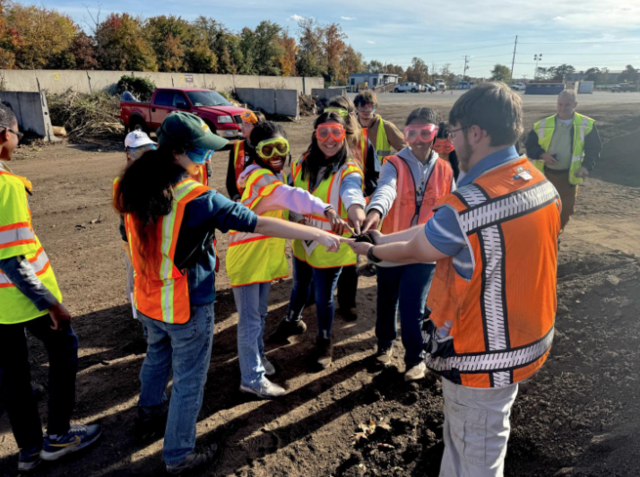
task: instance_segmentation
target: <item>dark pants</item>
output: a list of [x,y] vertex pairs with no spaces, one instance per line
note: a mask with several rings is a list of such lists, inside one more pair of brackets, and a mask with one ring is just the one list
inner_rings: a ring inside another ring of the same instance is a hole
[[356,299],[358,284],[357,265],[343,267],[338,283],[338,304],[341,310],[348,310],[356,307]]
[[561,218],[561,230],[562,232],[568,223],[575,210],[575,204],[578,192],[578,185],[572,185],[569,181],[569,170],[561,170],[561,171],[545,168],[545,174],[547,178],[554,186],[558,192],[562,203]]
[[60,435],[68,432],[71,415],[75,402],[75,387],[78,362],[78,339],[70,326],[66,330],[56,331],[51,329],[52,322],[48,314],[42,317],[24,323],[9,325],[0,324],[0,378],[5,406],[17,444],[20,449],[30,449],[42,445],[42,429],[36,400],[32,388],[27,339],[24,328],[43,343],[49,355],[49,370],[48,433]]
[[436,265],[430,264],[411,264],[393,267],[377,267],[377,281],[378,287],[376,333],[379,349],[386,349],[392,346],[397,337],[397,314],[399,309],[401,324],[402,341],[405,348],[405,364],[409,367],[419,364],[423,358],[423,341],[421,331],[427,297]]
[[332,324],[335,312],[334,293],[342,267],[324,268],[315,268],[304,262],[294,257],[293,262],[294,279],[287,319],[289,321],[299,321],[304,307],[307,303],[311,293],[311,288],[313,284],[318,324],[318,335],[325,338],[330,338]]

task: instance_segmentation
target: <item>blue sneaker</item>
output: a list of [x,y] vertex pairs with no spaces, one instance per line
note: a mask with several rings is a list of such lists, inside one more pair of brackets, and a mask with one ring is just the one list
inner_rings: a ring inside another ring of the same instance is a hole
[[99,425],[94,424],[92,425],[73,425],[65,435],[59,436],[54,440],[45,434],[42,450],[39,455],[43,460],[50,461],[56,460],[63,456],[80,450],[87,447],[95,442],[100,436],[102,431]]
[[18,470],[22,472],[27,472],[32,470],[36,468],[41,462],[40,452],[42,447],[38,446],[33,448],[20,450],[19,455],[18,466]]

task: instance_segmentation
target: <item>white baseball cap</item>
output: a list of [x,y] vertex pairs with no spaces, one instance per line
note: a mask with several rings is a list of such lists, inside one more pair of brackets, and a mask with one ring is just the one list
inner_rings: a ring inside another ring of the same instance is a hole
[[151,140],[148,135],[144,132],[140,130],[134,130],[127,135],[124,142],[125,148],[130,149],[141,147],[147,145],[156,145],[157,143]]

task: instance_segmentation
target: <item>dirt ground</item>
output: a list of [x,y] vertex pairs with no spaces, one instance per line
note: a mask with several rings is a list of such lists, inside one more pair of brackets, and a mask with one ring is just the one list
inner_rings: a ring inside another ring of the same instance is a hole
[[[609,105],[596,101],[579,110],[597,119],[603,139],[608,142],[594,177],[580,188],[577,211],[562,239],[559,262],[557,335],[547,365],[531,380],[523,384],[511,417],[513,427],[506,462],[506,476],[640,476],[640,383],[638,379],[640,330],[640,162],[640,116],[638,103]],[[377,368],[370,359],[375,347],[375,279],[361,279],[357,298],[360,318],[354,324],[335,318],[335,364],[324,372],[312,373],[307,359],[316,330],[314,306],[304,311],[309,331],[287,346],[268,345],[268,356],[280,369],[274,381],[289,389],[281,401],[255,401],[240,394],[236,344],[237,314],[223,265],[218,275],[214,350],[198,426],[199,444],[222,444],[222,455],[217,467],[204,469],[194,476],[289,477],[437,476],[442,449],[442,403],[440,383],[430,379],[405,385],[401,373],[405,368],[399,351],[388,369]],[[137,442],[132,432],[139,386],[138,375],[145,349],[142,333],[126,302],[123,253],[117,229],[117,219],[110,206],[111,183],[124,164],[124,155],[113,146],[67,145],[21,148],[12,167],[32,180],[36,189],[31,201],[35,227],[51,259],[81,342],[75,419],[80,422],[101,421],[105,430],[100,444],[54,465],[45,465],[35,475],[75,477],[94,476],[164,475],[160,442]],[[6,416],[0,418],[0,475],[16,475],[16,448]],[[286,312],[291,285],[289,278],[272,286],[267,336]],[[295,155],[301,153],[310,139],[312,117],[285,125]],[[33,380],[46,385],[47,362],[43,348],[32,339]],[[527,128],[554,110],[553,103],[525,103]],[[387,101],[379,113],[400,125],[412,107]],[[223,192],[227,153],[217,153],[211,185]],[[354,444],[355,433],[375,422],[375,432]],[[227,236],[218,234],[221,254],[225,257]],[[451,105],[443,103],[435,106],[444,115]],[[428,96],[418,100],[428,106]],[[46,399],[40,406],[44,417]]]

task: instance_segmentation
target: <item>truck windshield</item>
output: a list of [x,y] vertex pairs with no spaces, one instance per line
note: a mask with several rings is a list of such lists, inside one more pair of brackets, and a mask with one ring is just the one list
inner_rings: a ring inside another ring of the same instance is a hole
[[197,107],[208,106],[232,106],[223,96],[218,93],[214,91],[193,91],[186,93],[193,105]]

